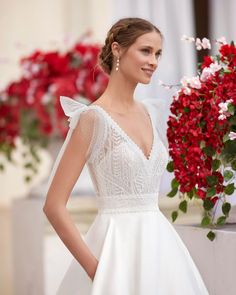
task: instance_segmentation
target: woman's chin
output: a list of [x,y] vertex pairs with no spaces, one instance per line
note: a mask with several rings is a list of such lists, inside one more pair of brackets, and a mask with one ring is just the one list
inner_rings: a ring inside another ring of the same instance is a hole
[[144,84],[149,84],[151,82],[151,78],[147,78],[149,79],[141,79],[139,82],[139,83]]

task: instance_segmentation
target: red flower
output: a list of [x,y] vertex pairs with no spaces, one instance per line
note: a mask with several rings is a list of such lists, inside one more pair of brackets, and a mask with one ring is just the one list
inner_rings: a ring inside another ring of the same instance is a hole
[[[206,192],[209,187],[207,180],[208,176],[217,177],[216,194],[224,192],[224,179],[222,174],[218,171],[213,171],[213,154],[219,156],[225,145],[223,139],[225,134],[229,132],[230,124],[229,119],[219,120],[220,110],[219,104],[231,99],[236,108],[236,84],[235,57],[236,50],[233,44],[220,47],[221,56],[221,60],[224,61],[227,67],[227,72],[222,71],[218,71],[213,74],[205,81],[201,81],[201,88],[197,89],[189,87],[191,90],[189,95],[185,94],[184,88],[180,89],[179,93],[172,102],[170,109],[173,115],[169,116],[167,133],[167,137],[169,142],[169,152],[174,164],[174,172],[176,180],[179,182],[179,190],[182,194],[188,192],[195,188],[198,196],[202,199],[206,199]],[[206,56],[201,66],[202,71],[205,67],[209,67],[215,61],[213,57]],[[217,194],[211,201],[215,203],[218,198]]]
[[202,64],[201,65],[201,69],[204,69],[205,67],[209,67],[211,63],[213,63],[214,62],[210,56],[204,56],[204,60]]

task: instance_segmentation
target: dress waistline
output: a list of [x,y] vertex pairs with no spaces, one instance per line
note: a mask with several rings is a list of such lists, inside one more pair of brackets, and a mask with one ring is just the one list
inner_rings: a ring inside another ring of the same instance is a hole
[[154,212],[160,211],[158,204],[158,193],[153,194],[130,195],[117,195],[105,196],[97,195],[96,198],[98,209],[98,213],[101,214],[107,213],[111,214],[116,213],[128,213],[135,212],[156,211]]

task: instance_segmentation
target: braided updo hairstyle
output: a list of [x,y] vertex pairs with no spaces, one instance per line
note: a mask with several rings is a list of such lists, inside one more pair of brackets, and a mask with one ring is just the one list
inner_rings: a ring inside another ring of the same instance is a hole
[[111,28],[108,32],[106,37],[104,46],[102,48],[99,55],[99,63],[103,70],[108,74],[110,74],[112,69],[113,63],[113,56],[111,48],[111,44],[114,42],[118,42],[121,47],[127,48],[133,44],[139,36],[143,35],[143,34],[155,31],[160,34],[161,37],[163,37],[162,34],[158,28],[148,21],[144,19],[140,18],[123,18],[116,22]]

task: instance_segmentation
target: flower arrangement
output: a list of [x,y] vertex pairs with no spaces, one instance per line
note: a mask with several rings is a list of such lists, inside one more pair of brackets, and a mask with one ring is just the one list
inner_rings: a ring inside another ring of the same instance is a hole
[[[56,136],[65,137],[67,131],[68,125],[59,101],[59,96],[64,95],[83,101],[88,104],[93,101],[102,94],[107,84],[108,78],[97,64],[97,57],[101,47],[97,44],[88,44],[81,41],[74,45],[68,52],[62,53],[58,51],[43,52],[38,50],[29,56],[22,58],[20,62],[20,66],[22,71],[22,76],[18,81],[12,82],[0,93],[0,154],[2,154],[10,161],[12,161],[12,152],[16,146],[16,142],[19,137],[28,148],[24,154],[25,160],[24,167],[30,172],[25,178],[26,181],[30,181],[34,173],[37,173],[37,165],[40,160],[37,154],[37,146],[46,146],[50,139]],[[0,162],[0,169],[4,171],[4,165]]]
[[[171,183],[171,190],[167,196],[174,197],[178,191],[181,200],[178,209],[186,213],[188,201],[194,198],[202,199],[203,203],[204,213],[200,226],[211,228],[207,236],[212,242],[215,237],[214,229],[225,223],[231,209],[231,205],[227,198],[235,192],[236,156],[236,48],[234,43],[227,44],[223,37],[215,41],[219,47],[218,53],[214,56],[206,55],[202,63],[199,64],[198,75],[192,78],[183,77],[181,81],[181,87],[175,96],[171,105],[171,114],[168,120],[167,136],[169,143],[169,150],[171,158],[167,166],[167,170],[174,173],[175,176]],[[197,50],[206,49],[211,49],[211,44],[209,40],[205,38],[203,40],[185,37],[184,35],[183,39],[195,43]],[[216,208],[221,204],[222,214],[216,220],[215,216]],[[174,222],[178,216],[178,210],[172,212],[172,221]]]

